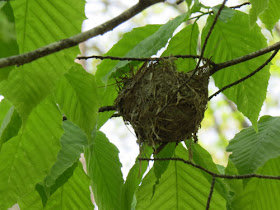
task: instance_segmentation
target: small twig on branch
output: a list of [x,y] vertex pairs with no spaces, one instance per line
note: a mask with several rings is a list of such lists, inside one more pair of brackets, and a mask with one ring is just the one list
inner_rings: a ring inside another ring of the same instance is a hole
[[22,65],[28,63],[45,56],[52,54],[61,50],[69,48],[78,45],[78,44],[98,35],[101,35],[113,29],[122,23],[126,21],[147,8],[157,3],[165,1],[163,0],[141,0],[135,5],[118,16],[100,25],[82,33],[76,35],[69,38],[58,41],[32,51],[18,55],[4,58],[0,58],[0,68],[15,65]]
[[275,50],[279,50],[280,48],[280,42],[278,42],[272,45],[254,52],[244,56],[228,61],[214,65],[214,66],[210,71],[210,75],[212,75],[222,69],[238,64],[255,58],[270,52]]
[[99,112],[113,111],[116,111],[116,107],[114,106],[102,106],[104,107],[100,107],[98,111]]
[[213,176],[212,179],[212,181],[209,194],[206,206],[206,210],[209,210],[210,206],[211,199],[213,194],[215,182],[215,176]]
[[187,160],[185,160],[181,158],[138,158],[139,160],[152,161],[167,161],[171,160],[175,161],[179,161],[192,166],[201,170],[207,173],[213,177],[214,175],[216,178],[235,179],[243,179],[256,178],[265,179],[280,180],[280,176],[263,175],[259,174],[251,174],[237,175],[219,174],[213,172],[206,169],[199,165],[197,165]]
[[[93,59],[98,59],[102,60],[106,59],[115,60],[123,60],[140,61],[160,61],[165,59],[169,59],[171,57],[180,58],[184,59],[189,58],[196,59],[200,57],[199,55],[174,55],[159,57],[144,57],[140,58],[134,57],[126,57],[108,56],[103,56],[93,55],[91,56],[79,56],[76,58],[80,60],[82,59],[86,59],[84,60],[95,58]],[[210,64],[213,65],[215,65],[216,64],[209,59],[207,58],[201,58]]]
[[265,63],[264,63],[255,70],[246,76],[226,86],[222,88],[213,94],[208,98],[208,100],[212,100],[211,99],[227,89],[232,87],[248,79],[254,75],[262,69],[275,57],[279,50],[278,48],[277,50],[275,50],[273,54],[268,58],[270,59],[267,59]]

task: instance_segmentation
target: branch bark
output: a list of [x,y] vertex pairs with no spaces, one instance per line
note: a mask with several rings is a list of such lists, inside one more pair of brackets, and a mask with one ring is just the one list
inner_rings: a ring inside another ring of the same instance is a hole
[[149,7],[157,3],[163,2],[166,0],[140,0],[137,4],[133,6],[129,9],[122,13],[118,16],[100,25],[82,33],[76,35],[69,38],[58,41],[32,51],[18,55],[4,58],[0,58],[0,68],[15,65],[22,65],[33,61],[40,58],[51,54],[59,51],[65,49],[75,46],[89,39],[98,35],[101,35],[113,29],[122,23],[123,23],[144,10]]
[[270,52],[275,50],[279,50],[280,48],[280,42],[278,42],[274,44],[265,48],[259,50],[246,55],[235,59],[214,65],[214,66],[210,71],[210,75],[212,75],[220,70],[231,66],[236,65],[243,62],[253,59]]

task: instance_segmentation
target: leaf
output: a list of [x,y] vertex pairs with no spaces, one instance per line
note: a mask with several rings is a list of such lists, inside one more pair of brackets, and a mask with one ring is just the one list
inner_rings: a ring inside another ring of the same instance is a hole
[[99,97],[98,97],[96,84],[94,76],[88,73],[79,65],[75,65],[69,70],[59,82],[55,92],[55,96],[59,106],[69,120],[75,123],[89,136],[94,127],[96,126],[97,116],[99,105]]
[[[94,207],[91,201],[90,196],[89,184],[90,180],[83,170],[82,164],[78,162],[78,166],[75,169],[73,174],[64,185],[57,190],[49,199],[47,205],[43,208],[47,210],[58,209],[66,209],[64,210],[71,209],[93,209]],[[28,194],[19,201],[19,205],[21,210],[38,209],[43,209],[42,203],[40,199],[39,195],[36,191],[32,191],[32,192]]]
[[4,100],[3,98],[0,102],[0,111],[1,109],[0,116],[0,124],[2,125],[3,122],[7,114],[12,106],[10,102],[4,98]]
[[[175,150],[176,146],[176,142],[170,142],[172,143],[168,143],[159,153],[159,154],[154,155],[154,158],[168,158],[173,157]],[[157,179],[155,185],[158,183],[162,175],[166,170],[168,166],[170,161],[159,161],[154,163],[154,172]]]
[[[176,18],[161,26],[156,32],[149,36],[145,39],[141,41],[133,48],[127,53],[126,52],[125,57],[148,57],[153,55],[157,53],[158,50],[165,46],[168,40],[172,35],[174,31],[189,15],[190,14],[186,13],[176,17]],[[106,84],[112,73],[114,73],[117,69],[122,67],[129,63],[129,61],[120,61],[108,72],[106,72],[106,74],[102,79],[105,84]]]
[[[218,165],[215,164],[209,152],[202,147],[198,144],[194,144],[190,141],[185,141],[185,142],[188,148],[191,148],[192,152],[192,155],[194,163],[204,168],[217,174],[221,174],[218,169]],[[215,184],[215,189],[220,195],[224,197],[224,199],[229,200],[229,194],[226,186],[222,179],[216,179]],[[205,172],[201,172],[208,181],[210,185],[212,181],[212,178],[209,174]],[[191,147],[190,144],[190,143],[192,143]]]
[[[7,1],[0,9],[0,23],[1,27],[0,32],[0,58],[6,57],[18,54],[19,50],[18,49],[17,40],[16,42],[15,22],[13,12],[9,1]],[[13,68],[14,67],[4,67],[6,68],[1,68],[0,73],[0,82],[5,79],[7,79],[10,72]]]
[[[226,23],[234,16],[234,10],[230,9],[232,8],[224,7],[221,12],[219,16],[219,20],[220,20]],[[218,12],[221,6],[222,5],[219,5],[212,7],[212,9],[215,15],[217,15]]]
[[267,8],[269,0],[250,0],[250,2],[252,6],[250,10],[250,14],[249,12],[250,18],[250,24],[251,26],[255,25],[258,17],[263,11]]
[[[110,55],[111,56],[124,56],[130,52],[133,48],[138,45],[138,43],[155,33],[161,26],[162,25],[147,25],[143,27],[135,28],[129,32],[124,34],[122,38],[105,54],[106,56]],[[96,75],[98,81],[100,81],[99,85],[103,85],[107,83],[100,82],[103,80],[103,79],[110,71],[112,69],[116,66],[119,61],[111,60],[104,60],[97,66],[97,70]]]
[[[196,55],[197,44],[198,38],[199,33],[198,26],[195,22],[194,24],[189,25],[184,28],[173,37],[171,39],[169,42],[167,49],[163,52],[162,56],[177,55]],[[177,66],[177,70],[187,72],[195,68],[196,64],[195,60],[191,59],[179,59],[175,61],[175,62]]]
[[229,158],[233,162],[235,166],[238,170],[240,174],[244,174],[253,173],[260,167],[264,165],[268,160],[280,156],[280,138],[279,140],[280,132],[280,117],[275,117],[265,116],[260,119],[258,124],[259,130],[257,134],[252,127],[243,130],[239,133],[230,141],[227,151],[232,153]]
[[[249,20],[248,15],[238,11],[234,11],[234,16],[226,23],[218,20],[208,42],[205,52],[206,57],[212,57],[212,60],[216,63],[224,62],[256,51],[267,46],[266,40],[262,34],[260,28],[256,25],[250,28],[248,24]],[[238,110],[244,114],[252,123],[255,129],[257,130],[257,122],[259,113],[266,96],[266,91],[270,75],[269,72],[269,64],[258,73],[249,79],[231,88],[227,89],[224,93],[228,99],[232,100],[237,106]],[[252,60],[238,64],[221,70],[213,75],[217,87],[221,88],[244,77],[256,69],[266,61],[269,55],[264,55]],[[206,27],[203,29],[202,36],[202,40],[205,40],[205,38],[213,21],[213,17],[209,16]]]
[[[63,122],[63,126],[64,132],[60,140],[61,144],[61,149],[58,153],[56,161],[52,167],[49,173],[41,184],[41,191],[40,195],[41,195],[43,202],[44,207],[48,198],[72,176],[73,172],[76,167],[80,157],[80,154],[84,152],[84,148],[88,143],[87,136],[79,127],[67,120]],[[46,198],[44,202],[44,198]]]
[[[280,193],[280,184],[279,180],[275,180],[263,179],[252,178],[248,183],[245,188],[243,193],[238,195],[234,200],[232,206],[233,204],[233,209],[250,209],[259,210],[266,209],[275,210],[279,209],[280,204],[280,200],[277,198]],[[265,163],[265,165],[258,169],[256,173],[259,174],[279,176],[280,172],[279,166],[280,162],[280,157],[273,159],[271,159]]]
[[[49,1],[42,0],[34,1],[23,0],[19,1],[10,1],[14,12],[17,35],[17,41],[19,48],[19,53],[27,52],[38,48],[59,40],[75,35],[81,31],[81,25],[84,18],[84,1],[64,0],[57,1],[53,0]],[[77,46],[45,57],[19,67],[15,68],[11,71],[7,80],[3,81],[0,86],[0,94],[9,100],[15,107],[23,121],[25,123],[30,113],[45,97],[51,93],[56,83],[73,64],[74,59],[79,51]]]
[[92,188],[95,199],[97,205],[100,210],[105,209],[120,209],[120,196],[121,190],[123,186],[123,181],[121,169],[121,164],[119,160],[118,155],[119,151],[106,137],[102,132],[98,131],[93,139],[93,143],[86,154],[87,166],[87,170],[92,183]]
[[267,6],[263,13],[259,16],[262,21],[266,26],[267,29],[271,31],[274,27],[277,22],[279,21],[280,17],[279,11],[280,9],[280,2],[277,0],[269,0],[268,3],[268,8]]
[[61,115],[58,110],[55,103],[48,98],[47,98],[33,110],[25,126],[21,128],[19,134],[8,141],[4,144],[0,153],[0,198],[0,209],[5,209],[13,205],[22,197],[31,191],[34,191],[35,184],[42,180],[47,175],[48,171],[55,161],[57,153],[59,149],[59,145],[58,141],[62,133],[61,124]]
[[1,152],[2,145],[7,141],[18,134],[19,130],[20,129],[22,124],[21,121],[21,120],[17,112],[14,108],[15,107],[11,107],[8,112],[5,118],[2,123],[1,127],[0,128],[0,150]]
[[[134,165],[130,170],[128,174],[127,178],[121,192],[121,208],[119,209],[125,209],[129,210],[133,208],[132,207],[133,198],[135,195],[135,193],[138,188],[143,176],[146,171],[148,166],[148,162],[146,161],[139,161],[138,158],[143,156],[143,154],[140,154],[137,158]],[[153,151],[151,147],[146,147],[144,151],[146,157],[150,157]]]
[[[154,175],[153,169],[147,174],[143,180],[141,185],[136,194],[137,200],[137,204],[136,209],[205,209],[210,189],[210,184],[201,173],[199,170],[191,166],[178,161],[170,161],[168,168],[162,176],[161,180],[153,197],[152,196],[152,184],[155,182],[156,178]],[[213,196],[211,202],[211,209],[225,209],[225,200],[214,190]],[[185,157],[188,152],[186,150],[180,143],[175,152],[176,157]]]

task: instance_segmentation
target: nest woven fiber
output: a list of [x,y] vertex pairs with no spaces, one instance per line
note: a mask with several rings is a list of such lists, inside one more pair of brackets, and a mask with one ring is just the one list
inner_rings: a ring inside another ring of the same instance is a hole
[[[205,112],[208,99],[208,92],[209,74],[200,69],[186,85],[182,86],[191,75],[193,72],[184,73],[176,71],[176,66],[173,59],[169,59],[156,62],[144,63],[142,67],[132,76],[122,78],[121,82],[122,84],[115,102],[116,109],[123,118],[125,122],[129,122],[133,127],[138,139],[139,145],[147,144],[156,148],[156,145],[169,142],[179,142],[195,136],[199,128]],[[180,86],[182,87],[177,91]]]

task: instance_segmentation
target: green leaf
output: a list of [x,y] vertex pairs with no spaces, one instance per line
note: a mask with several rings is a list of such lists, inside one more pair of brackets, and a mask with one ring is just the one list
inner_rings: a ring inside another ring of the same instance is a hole
[[[176,146],[176,142],[170,142],[172,143],[168,143],[159,153],[154,155],[154,158],[168,158],[173,157]],[[162,175],[166,170],[168,166],[170,161],[159,161],[154,163],[154,172],[157,179],[156,184],[158,183]]]
[[10,102],[4,98],[4,100],[3,98],[0,102],[0,111],[1,109],[0,114],[0,124],[2,125],[3,122],[7,114],[12,106]]
[[59,106],[69,120],[75,123],[89,136],[93,128],[96,126],[97,116],[99,105],[99,97],[98,97],[96,84],[94,76],[88,73],[79,65],[76,65],[70,69],[59,82],[55,92],[55,96]]
[[250,2],[252,6],[250,10],[250,14],[249,12],[250,18],[250,24],[251,26],[255,25],[258,17],[263,11],[267,8],[269,0],[250,0]]
[[[234,10],[230,9],[232,8],[224,7],[220,14],[219,19],[220,20],[226,23],[234,16]],[[221,6],[222,5],[218,5],[213,7],[212,8],[212,9],[215,15],[217,14]]]
[[[266,209],[275,210],[279,209],[280,204],[280,200],[277,198],[280,193],[280,184],[279,180],[275,180],[263,179],[252,178],[248,183],[245,188],[243,193],[239,194],[234,200],[232,204],[233,209],[248,209],[261,210]],[[279,176],[280,172],[279,164],[280,164],[280,157],[273,159],[269,160],[264,166],[258,169],[256,173],[266,175]]]
[[15,107],[11,107],[8,112],[5,118],[2,123],[1,127],[0,128],[0,150],[1,152],[2,145],[7,141],[18,134],[19,130],[20,129],[22,124],[21,121],[21,120],[17,112],[14,108]]
[[120,209],[120,202],[121,198],[120,196],[121,190],[123,186],[123,181],[121,169],[121,164],[119,160],[118,155],[119,151],[106,137],[102,132],[98,131],[93,139],[93,143],[86,154],[87,164],[87,170],[92,183],[92,188],[97,206],[100,210],[105,209]]
[[4,144],[0,153],[0,198],[0,209],[5,209],[13,205],[22,197],[31,191],[34,191],[35,185],[44,178],[55,161],[57,153],[59,149],[59,139],[62,133],[61,125],[62,117],[56,106],[56,104],[48,98],[47,98],[33,110],[25,126],[22,127],[18,135],[9,140]]
[[[141,41],[133,48],[128,52],[125,55],[125,57],[148,57],[156,54],[158,50],[165,46],[168,40],[172,35],[175,30],[189,15],[188,13],[175,17],[174,19],[163,25],[154,33],[145,39]],[[121,61],[108,72],[106,72],[106,74],[102,79],[105,84],[106,84],[112,73],[114,73],[117,69],[122,67],[128,64],[131,61]]]
[[[34,1],[23,0],[21,1],[10,1],[14,12],[17,35],[17,41],[19,48],[19,53],[27,52],[76,34],[81,31],[81,25],[84,18],[84,1],[64,0],[57,1],[53,0],[49,1],[42,0]],[[15,68],[11,71],[7,80],[3,81],[0,86],[0,93],[6,97],[15,107],[22,119],[23,123],[26,121],[33,108],[37,106],[46,96],[50,94],[59,78],[73,65],[74,59],[79,51],[77,46],[45,57],[19,67]]]
[[43,208],[41,200],[38,193],[35,191],[31,192],[24,197],[18,202],[21,210],[38,209],[47,209],[45,210],[60,209],[64,210],[71,209],[93,209],[94,207],[92,203],[90,198],[90,194],[89,185],[90,181],[88,177],[83,170],[82,164],[78,162],[78,166],[75,169],[73,174],[64,185],[57,190],[49,199],[47,205]]
[[[256,51],[267,46],[266,40],[262,34],[260,28],[256,25],[252,27],[249,27],[249,19],[248,15],[238,11],[234,11],[234,16],[226,23],[222,21],[218,20],[216,25],[211,35],[206,48],[205,55],[207,57],[211,57],[215,63],[221,63]],[[227,89],[224,93],[228,99],[232,100],[237,106],[238,110],[242,112],[252,123],[255,129],[257,130],[257,122],[259,113],[266,96],[266,91],[270,75],[269,72],[269,64],[258,73],[249,79],[231,88]],[[269,55],[264,55],[252,60],[221,70],[213,75],[217,87],[221,88],[244,77],[256,69],[266,61]],[[203,29],[202,36],[202,40],[205,40],[205,38],[213,21],[213,17],[209,16],[206,27]]]
[[[15,25],[15,21],[12,8],[11,7],[9,0],[8,2],[3,5],[0,9],[0,26],[1,24],[0,33],[0,58],[6,57],[18,54],[19,51],[16,39]],[[7,79],[10,72],[13,68],[14,67],[6,67],[0,69],[0,82],[5,79]]]
[[280,156],[280,138],[279,140],[280,132],[280,117],[275,117],[265,116],[260,119],[258,124],[259,130],[257,134],[252,127],[243,130],[239,133],[230,141],[227,151],[232,153],[229,158],[234,164],[238,170],[240,174],[254,173],[258,168],[262,166],[270,159]]
[[[205,209],[210,189],[210,184],[202,174],[199,170],[191,166],[178,161],[171,161],[168,168],[162,176],[161,180],[153,197],[152,198],[153,188],[152,184],[155,182],[156,178],[154,174],[153,169],[147,174],[143,180],[141,185],[136,194],[137,198],[137,204],[136,209]],[[225,205],[226,203],[222,196],[214,190],[213,196],[211,202],[211,209],[225,209]],[[188,153],[186,149],[180,144],[179,144],[175,152],[176,157],[181,157],[185,159]]]
[[280,9],[280,2],[277,0],[269,0],[268,6],[260,16],[259,16],[262,21],[266,26],[267,29],[271,31],[274,27],[277,22],[279,21],[280,17],[279,11]]
[[[220,173],[217,167],[219,167],[213,161],[213,160],[209,152],[203,148],[198,144],[194,144],[190,141],[186,140],[188,141],[185,141],[188,148],[190,148],[191,148],[193,160],[195,164],[196,164],[203,167],[204,168],[217,174],[221,174]],[[215,184],[215,189],[220,195],[224,197],[224,199],[229,200],[229,194],[226,186],[222,179],[216,179]],[[210,185],[212,181],[212,178],[209,174],[205,172],[201,172],[208,181]],[[190,143],[192,143],[191,147],[190,147]]]
[[[177,55],[196,55],[197,44],[199,32],[198,27],[199,26],[195,23],[187,26],[179,32],[173,37],[171,39],[169,42],[167,49],[163,52],[162,56]],[[180,71],[187,72],[195,68],[196,64],[195,60],[191,59],[179,59],[175,61],[175,62],[177,66],[177,70]]]
[[[46,203],[48,198],[60,187],[65,183],[72,174],[77,165],[77,161],[79,161],[80,155],[84,151],[84,147],[88,144],[87,136],[79,127],[67,120],[63,122],[63,126],[64,132],[60,140],[61,144],[61,150],[58,152],[57,159],[50,171],[50,172],[46,177],[41,185],[42,189],[41,194],[42,200],[44,196],[46,199],[44,203],[43,201],[44,207]],[[68,172],[65,174],[66,171],[70,171]]]
[[[126,180],[124,185],[123,186],[121,194],[121,208],[119,209],[127,210],[125,209],[129,210],[133,208],[132,207],[133,198],[135,195],[135,193],[138,188],[143,176],[146,171],[148,166],[148,162],[146,161],[139,161],[137,158],[134,165],[129,172]],[[150,157],[153,151],[151,147],[145,147],[144,152],[146,157]],[[143,157],[143,154],[141,154],[137,157]]]

